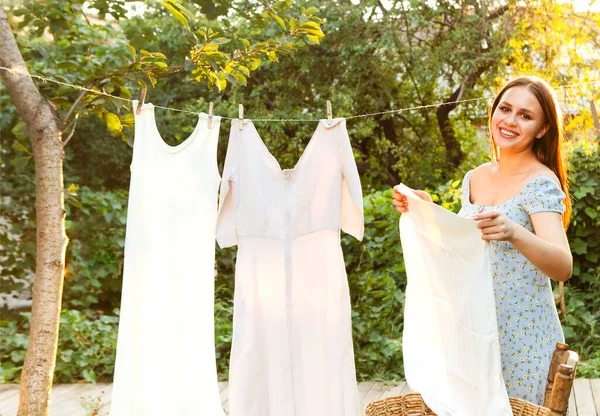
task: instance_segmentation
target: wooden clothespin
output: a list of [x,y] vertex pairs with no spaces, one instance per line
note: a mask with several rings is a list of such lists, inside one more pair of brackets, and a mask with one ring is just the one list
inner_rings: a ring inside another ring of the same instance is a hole
[[332,123],[332,108],[331,101],[329,100],[327,100],[327,115],[328,125],[331,125]]
[[239,104],[239,129],[241,132],[243,128],[244,116],[244,108],[242,104]]
[[213,114],[214,103],[212,102],[209,103],[208,120],[208,129],[210,129],[212,128]]
[[144,104],[147,92],[147,88],[142,88],[142,89],[138,103],[136,110],[136,114],[139,115],[143,105]]

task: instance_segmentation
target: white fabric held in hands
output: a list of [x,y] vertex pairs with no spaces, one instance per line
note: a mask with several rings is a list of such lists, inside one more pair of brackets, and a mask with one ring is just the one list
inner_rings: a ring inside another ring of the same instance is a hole
[[508,416],[512,413],[501,371],[499,343],[488,243],[481,239],[481,233],[473,220],[463,218],[435,204],[421,200],[407,186],[401,185],[396,189],[408,198],[408,213],[402,214],[400,221],[400,234],[408,278],[404,317],[403,351],[406,379],[411,388],[421,394],[426,404],[439,416]]

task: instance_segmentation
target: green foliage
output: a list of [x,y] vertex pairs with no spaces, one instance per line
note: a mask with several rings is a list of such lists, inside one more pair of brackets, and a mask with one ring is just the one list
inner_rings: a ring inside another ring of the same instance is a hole
[[[2,319],[0,323],[0,383],[4,383],[13,382],[19,380],[24,361],[28,343],[28,338],[26,330],[28,329],[28,321],[22,320],[6,320]],[[30,314],[22,314],[24,319],[28,318]]]
[[[83,381],[91,383],[102,380],[107,381],[112,378],[116,348],[118,316],[102,315],[91,318],[75,310],[65,310],[61,313],[60,322],[60,328],[55,376],[56,382],[79,382]],[[0,356],[2,363],[0,370],[0,383],[18,382],[25,357],[27,346],[27,332],[29,328],[30,313],[21,313],[21,321],[0,321]]]
[[565,296],[567,309],[567,319],[563,326],[567,343],[580,353],[582,360],[590,359],[589,364],[597,363],[589,371],[599,372],[598,361],[598,352],[600,348],[600,299],[597,295],[600,291],[600,191],[600,147],[596,141],[589,143],[576,143],[570,154],[571,173],[570,178],[573,207],[570,226],[567,233],[573,255],[573,275],[567,283]]
[[[325,36],[321,29],[322,19],[315,15],[319,9],[313,8],[294,10],[291,1],[281,1],[273,5],[267,5],[261,13],[254,14],[251,19],[252,26],[260,28],[262,38],[267,32],[271,37],[267,40],[262,39],[258,42],[253,42],[235,32],[240,29],[233,27],[228,19],[222,20],[223,28],[215,31],[212,27],[201,27],[193,34],[197,42],[190,52],[192,62],[196,65],[191,74],[197,82],[207,82],[209,87],[216,86],[219,91],[224,90],[229,83],[246,86],[251,71],[256,71],[262,62],[279,62],[278,55],[290,55],[305,45],[304,41],[308,44],[319,44],[321,39]],[[221,49],[221,45],[230,44],[223,48],[231,47],[232,52],[228,53]],[[272,22],[276,23],[275,32]],[[182,17],[181,13],[178,18]]]
[[372,193],[364,198],[365,218],[365,235],[362,243],[347,235],[342,240],[350,287],[352,309],[355,358],[358,379],[400,379],[403,375],[401,340],[403,321],[404,291],[406,284],[406,277],[399,237],[397,220],[400,215],[392,208],[390,190]]
[[581,362],[578,366],[577,371],[577,378],[591,378],[596,379],[600,378],[600,349],[596,348],[595,352],[593,352],[587,357],[585,361]]
[[58,352],[55,373],[55,377],[62,382],[76,382],[85,381],[89,383],[94,383],[98,380],[107,380],[112,379],[116,349],[117,338],[118,316],[101,315],[92,319],[76,310],[66,310],[61,313]]
[[[309,44],[317,44],[325,36],[321,29],[322,20],[316,15],[319,11],[315,8],[295,8],[290,1],[282,1],[274,4],[230,3],[231,9],[239,9],[239,15],[229,9],[229,18],[218,21],[207,19],[202,12],[202,5],[176,0],[158,1],[162,8],[148,2],[146,9],[128,16],[125,0],[99,0],[86,3],[81,0],[51,0],[43,2],[29,0],[17,3],[8,15],[14,24],[24,60],[30,63],[29,70],[52,79],[86,87],[88,92],[78,91],[66,86],[57,87],[53,84],[40,88],[43,95],[52,101],[59,111],[64,127],[64,137],[70,137],[75,132],[79,117],[92,115],[103,121],[111,135],[127,141],[126,130],[133,127],[134,118],[125,100],[131,99],[133,90],[157,84],[159,78],[170,77],[182,70],[183,76],[195,80],[219,91],[224,90],[228,83],[246,85],[250,72],[257,70],[261,62],[279,62],[278,55],[289,55]],[[186,47],[178,55],[180,62],[186,57],[188,64],[172,65],[163,51],[148,48],[149,40],[157,36],[156,25],[142,24],[142,29],[132,29],[134,36],[126,37],[123,27],[142,23],[151,17],[160,20],[161,33],[170,32]],[[237,33],[245,24],[259,29],[252,37],[254,43]],[[25,155],[15,159],[13,163],[26,164],[31,155]],[[231,43],[231,51],[223,51],[220,46]],[[111,17],[111,21],[104,20],[107,14]],[[165,19],[172,15],[176,20]],[[112,98],[102,93],[121,98]]]
[[16,140],[7,140],[7,136],[11,136],[10,132],[6,135],[2,134],[2,146],[0,152],[2,171],[2,179],[0,183],[0,203],[2,207],[0,214],[0,244],[1,248],[0,259],[0,308],[11,307],[26,306],[30,304],[30,289],[34,277],[35,263],[36,236],[35,221],[35,209],[33,195],[35,191],[35,184],[33,180],[33,164],[5,163],[9,160],[14,160],[20,157],[22,144]]
[[568,232],[574,257],[574,273],[582,282],[589,283],[597,282],[600,275],[600,237],[596,231],[600,226],[600,146],[595,143],[590,145],[580,145],[571,151],[570,158],[572,172],[570,176],[571,192],[573,199],[573,209],[570,226]]
[[99,192],[95,191],[83,186],[77,193],[76,199],[68,207],[68,220],[66,226],[70,241],[67,251],[67,265],[63,293],[63,308],[76,309],[92,315],[95,310],[112,310],[119,307],[119,300],[122,284],[123,256],[128,193],[122,190]]

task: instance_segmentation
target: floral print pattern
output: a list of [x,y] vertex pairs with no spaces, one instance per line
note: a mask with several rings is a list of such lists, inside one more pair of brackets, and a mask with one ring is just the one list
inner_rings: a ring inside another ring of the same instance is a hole
[[[503,376],[509,396],[523,399],[539,405],[543,404],[546,380],[553,351],[557,342],[565,342],[553,297],[550,279],[520,253],[511,243],[503,241],[492,241],[491,259],[500,347]],[[557,212],[562,214],[565,209],[563,202],[565,195],[554,180],[543,175],[535,177],[525,184],[517,196],[503,203],[493,206],[473,205],[470,201],[470,182],[471,170],[464,177],[461,196],[462,206],[459,215],[469,218],[480,212],[496,210],[532,232],[534,231],[530,215],[539,212]]]

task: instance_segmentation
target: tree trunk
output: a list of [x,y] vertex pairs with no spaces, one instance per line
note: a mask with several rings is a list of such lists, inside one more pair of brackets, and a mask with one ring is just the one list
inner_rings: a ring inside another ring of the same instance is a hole
[[[457,139],[450,121],[450,113],[459,105],[453,102],[461,100],[465,91],[472,89],[479,78],[488,68],[488,64],[482,63],[472,72],[466,76],[464,81],[460,85],[445,102],[447,104],[438,107],[436,114],[440,130],[446,150],[446,163],[453,171],[457,168],[464,158],[464,154]],[[489,54],[492,49],[501,49],[507,41],[505,39],[502,43],[494,44],[491,39],[490,32],[491,26],[494,20],[498,19],[510,10],[510,5],[504,5],[493,11],[483,18],[488,22],[486,31],[481,34],[483,39],[489,46],[479,46],[481,55]]]
[[[382,128],[383,133],[387,140],[397,146],[399,145],[399,141],[396,132],[396,128],[394,120],[392,117],[383,118],[378,116],[376,119]],[[389,151],[386,157],[386,167],[385,171],[388,177],[388,181],[387,182],[390,186],[394,186],[402,182],[399,174],[392,169],[392,167],[395,163],[397,161],[395,155],[394,157],[393,152]]]
[[36,196],[36,217],[37,245],[35,278],[32,290],[32,309],[28,348],[21,377],[19,410],[16,416],[40,416],[49,414],[49,401],[56,359],[66,247],[68,241],[65,231],[64,187],[63,182],[63,149],[61,139],[61,123],[57,113],[52,104],[42,97],[30,77],[13,35],[5,12],[0,7],[0,65],[12,70],[0,70],[10,97],[18,112],[25,122],[29,131],[35,166]]
[[463,94],[464,88],[464,83],[454,91],[454,92],[444,103],[453,103],[439,106],[436,113],[439,127],[446,150],[446,162],[452,170],[456,169],[464,157],[464,153],[456,137],[451,123],[450,122],[450,112],[454,110],[458,104],[453,102],[460,100]]

